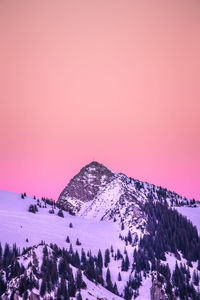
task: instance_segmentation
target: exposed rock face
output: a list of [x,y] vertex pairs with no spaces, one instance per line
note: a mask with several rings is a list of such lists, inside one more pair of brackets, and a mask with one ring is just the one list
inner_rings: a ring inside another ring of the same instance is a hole
[[[150,290],[151,298],[151,300],[169,300],[171,299],[176,300],[176,298],[173,294],[171,297],[166,293],[166,281],[164,277],[156,271],[152,272],[152,286]],[[160,281],[159,279],[160,277]]]
[[71,179],[69,183],[62,192],[59,197],[58,202],[62,207],[74,213],[80,210],[83,203],[93,200],[97,193],[113,180],[115,178],[115,174],[107,168],[101,164],[97,162],[91,162],[91,163],[82,168],[78,174]]
[[61,193],[57,203],[64,209],[74,214],[86,217],[102,219],[108,219],[112,217],[117,213],[118,217],[121,218],[125,217],[128,212],[131,222],[139,218],[142,222],[143,215],[140,208],[147,201],[159,201],[167,203],[171,205],[186,201],[188,199],[184,199],[175,193],[148,183],[133,179],[121,173],[116,173],[110,170],[98,162],[91,162],[91,163],[82,168],[78,174],[74,177],[71,180]]
[[[135,233],[136,227],[140,229],[145,226],[146,221],[140,206],[140,201],[138,201],[138,196],[135,192],[136,188],[135,187],[134,180],[124,175],[113,172],[98,162],[92,162],[84,167],[69,183],[60,195],[58,201],[58,203],[61,207],[70,212],[86,218],[93,218],[101,220],[106,220],[115,219],[121,228],[121,226],[128,228]],[[135,240],[137,240],[136,236]]]

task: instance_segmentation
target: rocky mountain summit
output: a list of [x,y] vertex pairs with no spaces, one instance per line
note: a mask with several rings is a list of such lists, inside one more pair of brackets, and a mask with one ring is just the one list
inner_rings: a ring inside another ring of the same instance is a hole
[[[171,206],[176,203],[186,202],[188,200],[179,195],[164,188],[156,186],[155,185],[140,181],[127,176],[121,173],[117,173],[110,170],[100,163],[93,161],[81,169],[79,173],[73,177],[61,193],[57,203],[66,210],[77,215],[88,207],[88,203],[93,204],[97,202],[96,200],[110,196],[110,198],[105,202],[120,200],[120,202],[127,201],[135,201],[141,203],[148,200],[166,202]],[[118,191],[116,192],[117,187]]]
[[69,183],[61,193],[59,197],[58,202],[63,208],[74,213],[78,212],[81,208],[83,204],[87,202],[92,201],[99,192],[109,184],[115,177],[115,173],[111,171],[102,165],[97,162],[92,162],[81,169],[79,173],[72,178]]
[[120,173],[113,172],[103,165],[97,162],[91,162],[91,163],[82,168],[78,174],[73,177],[61,193],[58,199],[58,205],[65,210],[73,214],[87,218],[101,220],[109,220],[113,219],[118,222],[120,227],[124,227],[131,230],[134,235],[138,228],[144,233],[146,222],[146,217],[143,211],[143,205],[147,202],[154,202],[158,201],[166,204],[169,206],[186,203],[188,200],[182,197],[177,194],[166,189],[158,186],[137,180]]

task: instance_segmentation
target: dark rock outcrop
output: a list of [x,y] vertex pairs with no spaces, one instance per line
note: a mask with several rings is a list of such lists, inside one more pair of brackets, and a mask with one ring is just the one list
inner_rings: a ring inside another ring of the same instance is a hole
[[[74,212],[78,211],[80,208],[82,203],[88,202],[94,199],[100,189],[104,187],[109,183],[115,178],[115,174],[103,165],[99,163],[94,161],[82,168],[78,174],[71,179],[69,183],[64,189],[61,193],[58,199],[58,204],[63,208],[69,211]],[[71,199],[76,205],[76,207],[72,204]]]
[[[176,297],[173,295],[168,295],[166,291],[166,281],[164,277],[156,271],[155,271],[153,272],[152,273],[152,286],[150,290],[151,300],[176,300]],[[159,279],[160,277],[160,281]]]

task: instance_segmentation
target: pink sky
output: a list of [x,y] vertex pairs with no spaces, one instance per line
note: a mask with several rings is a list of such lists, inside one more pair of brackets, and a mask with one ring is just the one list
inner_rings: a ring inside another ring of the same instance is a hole
[[0,7],[0,141],[0,189],[16,192],[26,192],[31,195],[52,197],[56,199],[71,177],[77,173],[81,167],[93,160],[97,160],[114,170],[142,180],[166,187],[188,197],[200,199],[200,1],[187,0],[150,1],[86,0],[56,1],[48,0],[12,1],[0,0]]

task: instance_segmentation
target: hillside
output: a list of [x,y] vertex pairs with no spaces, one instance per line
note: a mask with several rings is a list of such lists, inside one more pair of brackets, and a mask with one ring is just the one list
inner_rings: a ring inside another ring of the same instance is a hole
[[[17,295],[18,299],[97,299],[112,300],[125,299],[150,300],[199,299],[200,241],[196,228],[183,215],[187,215],[200,231],[198,215],[200,207],[192,202],[191,207],[189,200],[160,187],[145,183],[111,171],[97,163],[92,163],[82,169],[71,181],[61,194],[57,206],[46,199],[37,199],[8,192],[0,191],[0,241],[3,249],[0,248],[0,294],[3,300],[7,300]],[[79,186],[75,192],[77,181]]]

